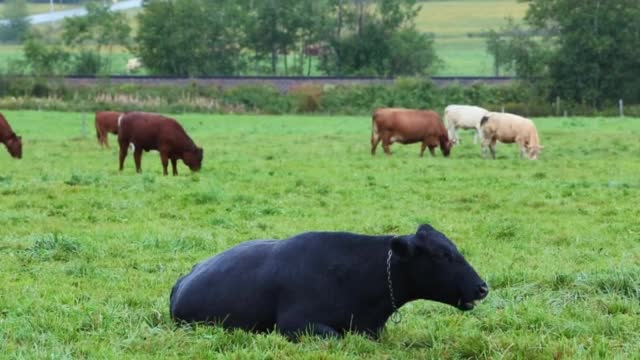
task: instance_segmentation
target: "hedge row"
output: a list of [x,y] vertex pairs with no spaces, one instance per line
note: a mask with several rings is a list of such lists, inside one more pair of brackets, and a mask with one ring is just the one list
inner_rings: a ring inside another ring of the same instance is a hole
[[[107,83],[89,86],[83,85],[70,86],[62,81],[27,78],[0,78],[0,109],[33,109],[67,111],[92,111],[108,109],[119,111],[139,110],[166,113],[197,112],[220,113],[248,113],[281,114],[308,113],[359,115],[369,114],[377,107],[401,107],[431,109],[441,112],[447,104],[474,104],[496,111],[506,111],[531,116],[588,115],[614,115],[619,112],[614,105],[604,109],[594,109],[585,105],[561,103],[560,107],[536,95],[524,85],[518,84],[493,86],[480,83],[469,86],[454,85],[439,87],[429,80],[419,79],[399,79],[392,85],[356,85],[352,86],[314,85],[300,85],[285,93],[271,86],[263,85],[240,86],[224,90],[216,86],[204,86],[194,82],[189,85],[114,85]],[[627,116],[640,116],[640,106],[628,107],[624,110]]]

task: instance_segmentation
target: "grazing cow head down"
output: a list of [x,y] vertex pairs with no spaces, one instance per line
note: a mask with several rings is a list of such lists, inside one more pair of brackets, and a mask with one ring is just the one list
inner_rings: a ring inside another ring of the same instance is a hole
[[528,158],[531,160],[537,160],[539,155],[544,147],[540,145],[536,145],[538,146],[530,146],[528,150]]
[[183,154],[183,160],[186,165],[193,171],[198,171],[200,170],[203,158],[203,149],[197,146],[196,149],[191,151],[185,151]]
[[454,140],[453,142],[449,137],[442,137],[440,141],[440,147],[442,152],[445,157],[449,157],[452,148],[455,144]]
[[473,309],[476,301],[485,298],[488,293],[488,286],[459,252],[453,243],[444,235],[429,225],[421,225],[415,235],[394,238],[391,242],[391,249],[394,255],[398,256],[403,264],[403,268],[407,271],[404,275],[411,292],[409,296],[421,299],[426,299],[448,304],[464,311]]
[[6,146],[8,150],[8,151],[12,157],[20,159],[22,158],[22,146],[21,137],[16,135],[14,132],[6,141]]

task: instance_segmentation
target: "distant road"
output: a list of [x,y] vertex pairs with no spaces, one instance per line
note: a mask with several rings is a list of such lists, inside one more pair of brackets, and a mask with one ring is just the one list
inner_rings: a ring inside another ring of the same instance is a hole
[[[82,8],[76,8],[68,10],[37,14],[27,17],[33,25],[52,23],[60,21],[67,17],[82,16],[86,15],[86,10],[83,6]],[[125,0],[112,5],[111,8],[112,11],[121,11],[138,8],[142,6],[142,0]],[[0,20],[0,24],[5,23],[7,20]]]

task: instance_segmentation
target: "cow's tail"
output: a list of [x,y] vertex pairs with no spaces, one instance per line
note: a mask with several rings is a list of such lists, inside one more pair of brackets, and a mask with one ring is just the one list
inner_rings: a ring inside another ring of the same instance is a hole
[[483,116],[480,122],[480,123],[481,128],[483,126],[488,122],[490,118],[487,114]]
[[97,141],[99,142],[99,144],[103,145],[104,141],[103,138],[104,138],[103,134],[103,130],[102,130],[100,125],[96,117],[95,125]]
[[119,131],[121,124],[121,122],[125,114],[126,113],[123,113],[119,115],[117,121],[117,128]]
[[372,115],[372,122],[371,139],[372,145],[375,141],[377,143],[379,139],[379,130],[377,126],[376,117],[377,119],[378,113],[376,112],[375,111]]

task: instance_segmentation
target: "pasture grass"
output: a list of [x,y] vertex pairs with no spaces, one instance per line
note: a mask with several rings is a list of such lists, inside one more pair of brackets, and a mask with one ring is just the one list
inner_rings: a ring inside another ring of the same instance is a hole
[[[191,174],[181,162],[178,177],[162,177],[158,153],[144,153],[141,174],[135,174],[131,154],[122,173],[117,172],[117,148],[99,149],[89,121],[87,138],[82,138],[81,113],[6,111],[5,116],[24,140],[24,159],[17,161],[0,148],[0,347],[4,358],[284,358],[335,359],[498,358],[513,359],[588,358],[635,358],[640,351],[640,207],[639,119],[579,118],[536,118],[544,150],[538,162],[519,159],[515,146],[497,145],[498,160],[483,160],[468,133],[449,158],[418,158],[419,145],[392,145],[392,157],[369,155],[370,118],[364,117],[288,116],[176,115],[197,143],[206,149],[202,172]],[[443,304],[420,301],[403,306],[404,321],[389,325],[378,342],[355,334],[342,339],[305,338],[293,344],[276,334],[256,335],[240,331],[226,332],[216,327],[177,328],[168,317],[168,297],[175,280],[198,262],[242,241],[257,238],[283,238],[309,230],[344,230],[370,234],[414,232],[419,223],[430,223],[450,237],[490,286],[490,295],[474,311],[463,313]]]
[[[49,3],[27,3],[27,12],[31,15],[36,14],[47,13],[51,10]],[[53,11],[59,11],[68,10],[73,8],[80,7],[76,4],[66,4],[54,3]],[[6,6],[4,3],[0,3],[0,19],[4,14]]]

